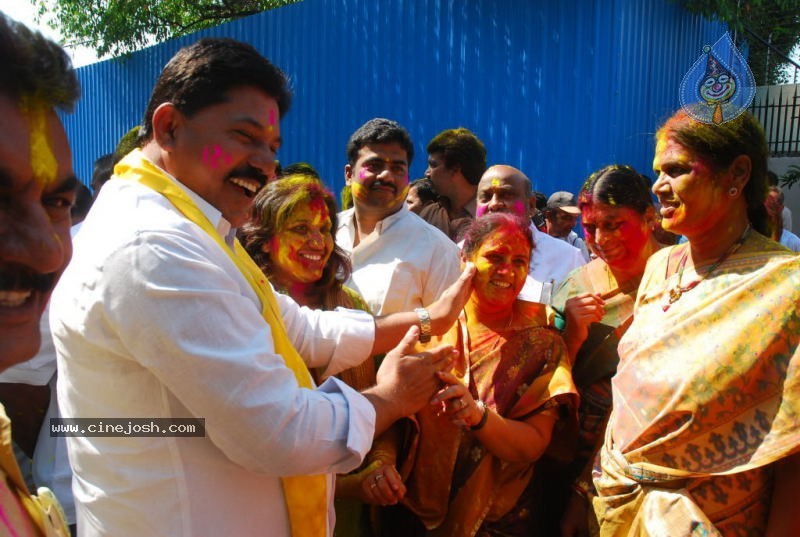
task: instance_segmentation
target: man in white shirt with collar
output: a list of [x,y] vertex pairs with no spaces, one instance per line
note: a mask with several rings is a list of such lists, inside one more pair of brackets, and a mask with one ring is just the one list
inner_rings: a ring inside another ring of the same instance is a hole
[[[360,311],[312,311],[273,291],[263,274],[235,240],[234,231],[249,217],[253,196],[275,169],[275,153],[281,143],[279,122],[289,105],[285,75],[249,45],[228,39],[203,39],[179,51],[161,72],[146,110],[141,148],[131,152],[117,165],[114,176],[103,188],[76,239],[75,254],[51,301],[51,324],[58,356],[60,406],[65,418],[93,418],[101,421],[203,419],[205,434],[198,437],[163,434],[154,437],[77,435],[68,439],[80,536],[332,535],[332,475],[358,467],[374,437],[397,419],[428,403],[438,384],[433,377],[451,355],[446,346],[418,356],[406,356],[419,332],[414,311],[378,320]],[[405,334],[402,344],[388,353],[378,373],[377,385],[360,394],[332,377],[316,389],[306,367],[327,367],[328,374],[350,367],[395,343]],[[452,323],[466,298],[469,269],[449,294],[429,307],[432,333],[441,333]]]
[[348,163],[345,167],[345,180],[352,190],[354,207],[339,214],[339,223],[336,235],[337,244],[350,253],[353,269],[352,275],[347,284],[362,295],[374,314],[381,315],[418,308],[433,301],[458,278],[460,271],[459,248],[443,233],[409,210],[405,202],[408,190],[408,171],[413,155],[413,145],[407,132],[397,123],[388,119],[376,118],[367,122],[354,132],[347,144]]
[[[540,231],[531,223],[534,245],[531,257],[528,278],[519,296],[523,299],[535,302],[549,303],[551,294],[572,270],[586,263],[579,249]],[[528,218],[535,207],[535,199],[529,178],[518,169],[507,165],[496,165],[489,168],[483,175],[478,185],[477,200],[477,217],[489,212],[505,212]]]

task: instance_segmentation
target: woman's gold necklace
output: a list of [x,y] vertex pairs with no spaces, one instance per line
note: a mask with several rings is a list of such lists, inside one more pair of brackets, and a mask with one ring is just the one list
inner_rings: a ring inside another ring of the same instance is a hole
[[693,289],[700,283],[708,277],[729,257],[739,249],[746,239],[751,227],[749,223],[742,234],[712,265],[704,275],[685,286],[680,286],[688,256],[688,246],[679,263],[678,270],[677,284],[668,291],[668,302],[662,306],[663,311],[667,312],[671,305],[679,300],[683,294]]

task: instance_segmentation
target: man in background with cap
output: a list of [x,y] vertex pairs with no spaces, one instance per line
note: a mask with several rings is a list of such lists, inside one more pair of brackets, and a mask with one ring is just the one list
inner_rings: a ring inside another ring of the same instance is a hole
[[581,213],[576,203],[574,195],[565,191],[559,191],[554,193],[549,197],[545,211],[544,210],[546,220],[547,232],[550,236],[564,240],[569,244],[579,249],[587,262],[590,260],[589,252],[584,242],[573,229],[574,228]]

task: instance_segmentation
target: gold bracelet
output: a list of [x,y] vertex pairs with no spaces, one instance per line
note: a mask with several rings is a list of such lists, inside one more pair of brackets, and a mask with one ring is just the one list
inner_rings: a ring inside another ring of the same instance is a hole
[[486,424],[488,420],[489,409],[482,400],[478,399],[476,403],[478,407],[482,410],[482,414],[481,418],[477,424],[473,426],[469,426],[471,431],[477,431],[483,428]]

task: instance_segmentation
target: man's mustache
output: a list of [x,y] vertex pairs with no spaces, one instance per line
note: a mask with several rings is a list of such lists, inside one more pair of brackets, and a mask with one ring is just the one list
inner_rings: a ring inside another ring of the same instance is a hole
[[232,170],[227,177],[229,179],[236,177],[257,180],[262,186],[266,184],[268,180],[267,176],[262,173],[261,171],[254,167],[247,165]]

